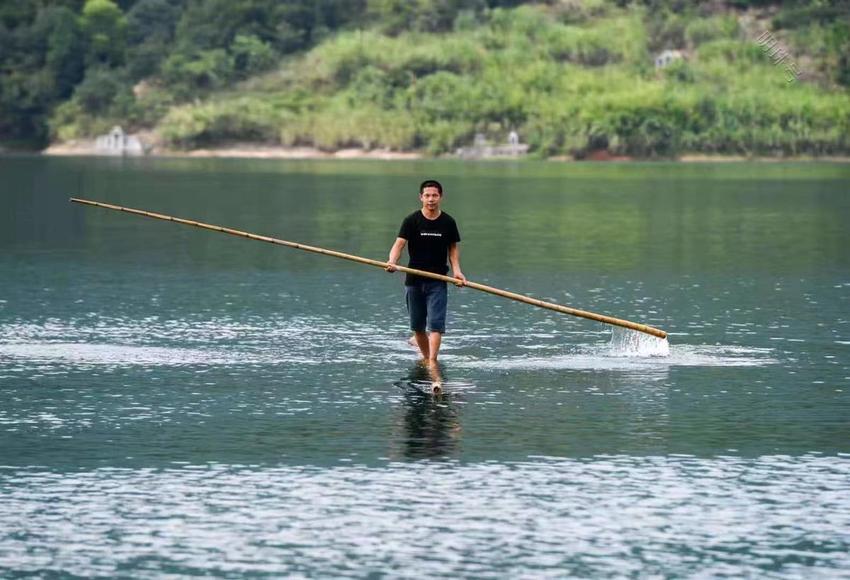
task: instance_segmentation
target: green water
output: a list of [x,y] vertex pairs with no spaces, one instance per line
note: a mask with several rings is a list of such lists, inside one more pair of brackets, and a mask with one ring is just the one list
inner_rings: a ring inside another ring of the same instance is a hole
[[[0,494],[0,575],[183,575],[429,576],[836,575],[850,567],[850,254],[850,166],[834,164],[609,164],[68,159],[0,158]],[[670,331],[669,357],[630,356],[610,345],[610,328],[467,290],[450,289],[450,313],[441,360],[446,396],[434,399],[407,339],[401,274],[191,228],[67,203],[72,195],[184,217],[384,260],[403,217],[417,207],[416,185],[424,178],[439,178],[447,188],[443,208],[459,222],[463,270],[469,279],[567,305],[642,322]]]

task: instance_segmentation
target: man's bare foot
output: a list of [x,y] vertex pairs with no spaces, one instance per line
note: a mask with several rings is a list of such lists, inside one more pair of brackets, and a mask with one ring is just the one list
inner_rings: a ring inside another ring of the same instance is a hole
[[423,360],[422,363],[425,367],[431,380],[431,390],[433,395],[440,395],[443,391],[442,387],[443,379],[437,359],[430,358]]

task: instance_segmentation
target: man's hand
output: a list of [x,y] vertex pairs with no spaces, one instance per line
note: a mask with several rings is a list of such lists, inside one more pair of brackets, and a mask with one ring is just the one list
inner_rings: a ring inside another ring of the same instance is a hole
[[456,284],[456,286],[460,287],[465,286],[467,282],[466,278],[462,272],[458,271],[454,273],[454,278],[458,281],[454,283]]
[[401,253],[407,241],[403,238],[398,237],[391,248],[388,258],[387,263],[386,271],[392,273],[396,271],[396,265],[401,256]]

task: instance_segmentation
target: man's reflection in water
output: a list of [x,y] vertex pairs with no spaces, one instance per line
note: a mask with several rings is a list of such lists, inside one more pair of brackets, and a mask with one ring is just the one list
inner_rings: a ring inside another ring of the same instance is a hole
[[453,395],[442,390],[438,393],[433,393],[432,388],[435,383],[443,384],[443,377],[439,365],[428,365],[420,362],[410,369],[407,377],[398,384],[404,389],[402,404],[403,416],[395,423],[400,427],[397,439],[403,443],[401,453],[406,457],[416,459],[445,457],[454,455],[458,450],[461,434],[461,428],[459,420],[459,410],[453,399]]

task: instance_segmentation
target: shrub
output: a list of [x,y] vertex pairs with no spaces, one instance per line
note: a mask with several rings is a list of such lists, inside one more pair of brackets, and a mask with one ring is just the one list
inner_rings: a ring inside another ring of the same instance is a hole
[[280,131],[280,141],[286,145],[311,145],[324,150],[333,150],[346,147],[362,147],[366,149],[383,148],[394,150],[406,150],[413,147],[416,136],[416,131],[412,118],[400,111],[387,111],[365,104],[351,108],[341,101],[331,103],[321,110],[298,117],[289,118],[282,123]]
[[72,100],[63,103],[54,110],[49,120],[50,134],[51,138],[63,141],[92,137],[108,132],[115,123],[112,119],[102,116],[94,116],[86,113],[76,101]]
[[696,77],[692,68],[688,62],[684,60],[677,60],[672,63],[663,69],[663,73],[666,78],[673,81],[681,83],[693,83]]
[[241,35],[236,36],[230,46],[230,52],[232,56],[234,69],[239,75],[244,77],[267,70],[276,63],[277,54],[271,46],[253,35]]
[[720,16],[722,17],[700,18],[692,20],[687,24],[684,33],[685,39],[688,44],[693,47],[714,40],[735,38],[739,32],[739,27],[737,19],[733,16]]
[[478,46],[472,39],[453,35],[434,37],[415,35],[397,38],[391,38],[370,32],[356,32],[341,35],[325,43],[310,53],[301,67],[304,80],[318,87],[338,88],[346,86],[354,80],[364,68],[373,67],[383,71],[392,78],[392,84],[404,87],[414,80],[440,71],[463,72],[474,72],[479,68],[481,56]]
[[552,12],[559,21],[569,24],[574,24],[581,23],[593,17],[597,18],[606,15],[611,7],[605,0],[561,0],[554,5]]
[[704,43],[699,47],[696,53],[700,61],[708,61],[717,60],[724,61],[728,63],[737,63],[746,66],[769,62],[769,58],[761,46],[753,42],[748,42],[726,39],[720,39]]
[[472,136],[474,132],[474,126],[468,122],[463,122],[438,120],[421,126],[419,133],[424,142],[429,153],[433,154],[452,153],[460,146],[471,141]]
[[201,105],[186,105],[172,109],[159,123],[159,132],[168,144],[182,148],[194,147],[222,141],[257,141],[273,143],[278,141],[278,128],[284,118],[290,114],[286,111],[276,108],[263,99],[248,97],[241,97],[232,100],[206,103]]
[[132,100],[132,93],[130,88],[124,80],[114,70],[99,67],[93,69],[89,69],[84,80],[76,87],[73,97],[84,112],[91,114],[101,114],[106,113],[123,97],[125,103],[128,99]]
[[214,49],[190,54],[179,52],[173,54],[163,63],[162,72],[164,81],[171,87],[178,96],[186,98],[196,94],[224,87],[233,75],[233,64],[231,58],[224,49]]

